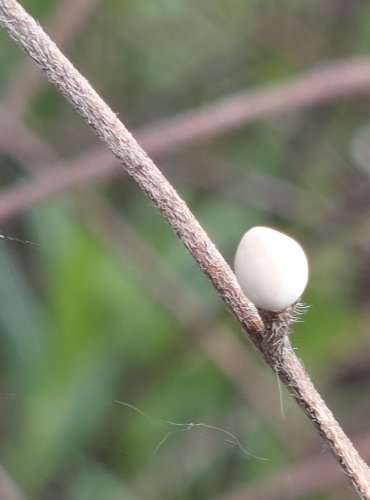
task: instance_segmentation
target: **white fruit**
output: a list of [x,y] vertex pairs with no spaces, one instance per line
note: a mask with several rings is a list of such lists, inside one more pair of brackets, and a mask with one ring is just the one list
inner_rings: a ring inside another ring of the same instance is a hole
[[235,272],[239,283],[244,293],[257,307],[270,311],[282,311],[299,299],[305,289],[308,279],[308,264],[306,256],[301,246],[292,238],[276,230],[265,227],[254,227],[246,232],[240,242],[236,252],[235,261]]

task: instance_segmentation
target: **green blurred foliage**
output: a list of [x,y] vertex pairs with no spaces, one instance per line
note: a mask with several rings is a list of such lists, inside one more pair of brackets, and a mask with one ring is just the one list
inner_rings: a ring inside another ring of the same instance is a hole
[[[158,269],[175,273],[178,289],[189,288],[197,293],[208,318],[204,326],[195,314],[185,322],[157,295],[162,293],[160,283],[146,283],[146,265],[130,257],[130,238],[113,253],[100,231],[92,231],[80,217],[73,197],[62,193],[29,209],[24,215],[8,223],[3,232],[35,242],[36,246],[0,240],[0,304],[2,464],[29,499],[64,499],[68,500],[213,499],[241,487],[264,483],[274,473],[321,449],[303,415],[286,401],[286,421],[281,415],[277,385],[273,417],[285,431],[280,435],[250,402],[243,400],[237,387],[198,345],[190,330],[204,336],[210,322],[229,326],[240,341],[244,340],[208,283],[167,225],[129,178],[123,177],[95,188],[121,218],[133,227],[157,255]],[[306,246],[311,265],[311,282],[303,300],[310,306],[291,338],[307,368],[352,430],[366,432],[366,394],[356,392],[356,386],[341,385],[340,370],[369,351],[368,311],[369,307],[368,238],[362,236],[370,206],[366,197],[357,202],[357,190],[370,182],[351,157],[351,141],[358,128],[369,120],[367,95],[265,119],[213,140],[202,141],[162,158],[159,163],[231,264],[238,239],[252,225],[273,225],[296,236]],[[366,2],[296,2],[197,0],[111,0],[100,2],[65,51],[129,127],[135,128],[241,90],[280,81],[343,56],[369,53],[370,10]],[[24,121],[67,160],[87,150],[97,140],[53,88],[45,84],[24,110]],[[24,57],[4,33],[0,31],[0,90],[5,92]],[[24,178],[23,165],[1,150],[2,185]],[[58,2],[34,0],[23,3],[45,25]],[[220,430],[190,424],[199,422],[232,433],[253,457],[249,456]],[[329,490],[298,498],[322,499],[339,498]],[[187,308],[180,295],[169,293],[179,311]],[[250,377],[243,382],[259,386],[259,381]],[[363,376],[370,381],[370,360]],[[339,401],[353,402],[354,412]],[[286,195],[276,196],[284,186]],[[346,489],[343,498],[353,498]]]

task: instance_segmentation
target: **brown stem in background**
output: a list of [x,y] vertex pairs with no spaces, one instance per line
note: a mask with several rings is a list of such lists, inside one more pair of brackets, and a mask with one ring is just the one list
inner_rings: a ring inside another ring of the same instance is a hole
[[185,144],[211,138],[256,120],[272,116],[280,112],[287,112],[310,105],[316,105],[322,102],[349,95],[359,92],[370,93],[370,58],[360,57],[331,64],[311,71],[291,81],[260,87],[254,90],[247,90],[219,100],[195,110],[187,111],[172,118],[159,121],[153,125],[149,125],[140,129],[139,142],[157,153],[162,152],[164,147],[166,153]]
[[[7,107],[0,104],[0,151],[4,150],[20,163],[26,170],[33,173],[38,169],[46,177],[48,176],[47,169],[44,165],[49,165],[58,161],[58,157],[56,153],[29,128],[23,125],[21,122]],[[26,184],[32,184],[36,179],[30,179]],[[16,191],[17,185],[13,185],[10,189]],[[15,203],[15,213],[17,213],[17,207]],[[17,187],[22,189],[23,185]],[[21,141],[21,147],[18,146]],[[15,199],[17,197],[15,192]]]
[[192,255],[240,324],[248,333],[251,340],[262,353],[265,359],[286,385],[333,452],[342,468],[362,498],[370,500],[370,471],[315,389],[290,345],[286,334],[282,343],[283,349],[274,349],[270,346],[264,324],[254,305],[244,296],[233,273],[184,202],[133,138],[117,117],[51,41],[36,22],[23,9],[15,0],[0,0],[0,23],[14,40],[28,53],[45,72],[48,78],[61,92],[107,145],[160,211]]
[[[370,59],[365,57],[346,60],[310,72],[289,82],[246,91],[224,98],[202,107],[157,122],[137,130],[136,134],[138,142],[152,155],[159,156],[174,150],[184,145],[216,136],[262,118],[270,116],[274,113],[290,111],[305,106],[312,105],[357,92],[370,92]],[[59,191],[118,175],[117,161],[105,148],[97,147],[95,157],[90,166],[86,159],[90,157],[90,152],[82,154],[78,160],[74,162],[74,172],[69,179],[65,172],[44,175],[46,180],[36,180],[20,186],[15,186],[1,194],[0,209],[0,216],[3,221],[21,212],[28,203],[33,203]],[[16,98],[18,103],[15,112],[4,107],[0,111],[0,120],[7,120],[6,134],[0,137],[0,146],[7,147],[17,130],[14,120],[14,114],[21,110],[20,105],[23,101],[23,109],[26,101],[22,96]],[[33,141],[30,133],[29,143],[37,148],[37,141]],[[17,80],[23,81],[21,71]],[[27,91],[27,99],[32,94]]]
[[[106,156],[107,152],[95,147],[68,164],[68,168],[66,168],[65,162],[61,161],[54,164],[54,170],[48,169],[44,173],[38,168],[38,173],[37,178],[31,180],[23,181],[0,191],[0,220],[4,222],[27,209],[31,205],[41,200],[49,197],[54,193],[84,185],[86,183],[90,183],[92,178],[96,181],[106,179],[109,172],[105,169],[100,168],[100,159],[102,155]],[[110,154],[111,165],[115,167],[115,172],[118,176],[120,172],[118,166],[117,160]]]
[[[28,170],[37,177],[25,180],[0,190],[0,219],[3,223],[27,210],[37,203],[50,198],[55,194],[104,181],[121,173],[118,168],[119,164],[109,151],[104,151],[99,147],[95,147],[84,153],[67,163],[57,159],[55,152],[42,141],[25,126],[18,122],[12,126],[16,132],[17,141],[14,141],[14,136],[10,137],[4,148]],[[248,175],[238,179],[236,190],[230,195],[235,199],[242,199],[265,210],[273,212],[288,218],[296,220],[299,203],[300,190],[295,186],[269,175],[249,168]],[[322,213],[326,214],[329,208],[323,203],[316,203],[312,209],[313,221],[317,220],[318,213],[322,218]],[[7,134],[7,125],[0,117],[0,144]],[[230,164],[223,163],[226,178],[230,169]],[[102,160],[107,167],[109,162],[110,169],[101,169]],[[197,179],[192,182],[193,186]]]
[[1,500],[26,500],[26,499],[16,485],[13,480],[5,469],[0,465],[0,496]]

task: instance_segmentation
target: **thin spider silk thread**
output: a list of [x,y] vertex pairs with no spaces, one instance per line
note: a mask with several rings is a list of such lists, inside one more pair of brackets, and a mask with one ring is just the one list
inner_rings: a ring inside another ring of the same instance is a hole
[[113,402],[131,409],[136,412],[144,418],[159,425],[167,425],[182,428],[175,431],[170,431],[162,438],[153,451],[153,455],[156,455],[165,442],[175,433],[188,431],[194,428],[200,428],[217,431],[227,436],[228,438],[227,442],[237,446],[242,452],[244,454],[249,457],[264,461],[268,461],[269,459],[257,456],[251,453],[244,447],[239,439],[235,435],[228,431],[219,427],[200,422],[196,423],[191,422],[189,423],[180,423],[151,416],[147,414],[132,404],[117,400]]

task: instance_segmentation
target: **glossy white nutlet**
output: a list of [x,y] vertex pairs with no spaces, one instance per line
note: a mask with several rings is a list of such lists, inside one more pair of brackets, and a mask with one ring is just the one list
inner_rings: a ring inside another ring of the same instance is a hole
[[276,312],[286,309],[300,298],[306,286],[308,279],[308,263],[305,253],[300,245],[292,238],[276,230],[266,227],[254,227],[246,232],[240,242],[236,252],[235,261],[235,272],[239,283],[246,296],[259,308]]

